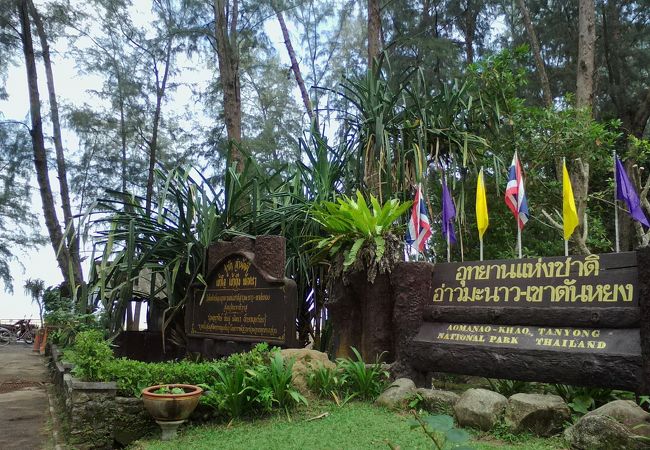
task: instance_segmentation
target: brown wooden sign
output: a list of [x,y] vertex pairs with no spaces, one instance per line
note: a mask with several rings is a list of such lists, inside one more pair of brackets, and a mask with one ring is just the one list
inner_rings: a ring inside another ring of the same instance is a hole
[[[648,338],[641,311],[647,310],[646,283],[640,283],[636,252],[614,254],[443,264],[437,264],[430,269],[431,283],[426,285],[424,293],[396,296],[396,307],[406,311],[413,308],[418,312],[411,324],[397,325],[397,332],[403,334],[402,348],[397,351],[403,364],[420,373],[439,371],[490,377],[601,386],[637,391],[649,389],[642,375],[648,366]],[[394,292],[407,288],[404,280],[409,280],[409,263],[404,263],[392,279]],[[413,269],[425,273],[427,268],[421,264]],[[415,333],[407,330],[415,325]]]
[[242,342],[266,342],[279,345],[295,345],[295,283],[290,280],[271,276],[255,264],[255,254],[244,251],[233,251],[218,261],[206,280],[207,288],[195,288],[194,300],[186,313],[186,330],[189,337],[196,338],[207,338],[212,340]]
[[435,306],[468,304],[477,307],[497,305],[501,307],[516,307],[521,305],[555,307],[573,307],[577,305],[593,307],[638,307],[638,292],[634,289],[637,283],[636,254],[632,252],[615,254],[561,257],[462,263],[438,264],[434,272],[433,283],[434,288],[432,302]]
[[437,344],[457,344],[473,346],[516,349],[525,350],[547,350],[586,353],[639,356],[640,350],[639,329],[605,329],[562,327],[515,326],[499,325],[445,323],[424,323],[415,340]]

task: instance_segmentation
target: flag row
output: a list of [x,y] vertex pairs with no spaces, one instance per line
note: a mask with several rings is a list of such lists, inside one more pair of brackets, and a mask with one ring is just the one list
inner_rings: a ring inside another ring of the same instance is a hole
[[[529,219],[529,212],[523,174],[517,152],[515,152],[509,169],[504,201],[513,214],[517,223],[519,256],[521,259],[521,233]],[[426,204],[422,192],[421,185],[417,184],[415,197],[407,232],[406,241],[419,252],[423,251],[432,232]],[[629,179],[619,158],[614,155],[615,191],[615,200],[623,201],[632,219],[649,228],[650,224],[642,209],[638,194]],[[563,204],[562,211],[565,246],[568,253],[568,241],[580,222],[575,203],[571,181],[564,160],[562,166],[562,182]],[[476,189],[476,223],[479,236],[481,260],[483,259],[483,237],[489,225],[489,218],[483,167],[478,174]],[[456,242],[454,224],[456,210],[443,173],[442,180],[442,234],[447,243],[449,260],[449,247]]]

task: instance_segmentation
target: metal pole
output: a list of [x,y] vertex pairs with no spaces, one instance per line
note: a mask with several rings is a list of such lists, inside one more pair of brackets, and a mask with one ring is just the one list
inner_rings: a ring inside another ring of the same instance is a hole
[[521,229],[519,226],[519,218],[517,217],[518,241],[518,256],[520,260],[522,257],[522,236]]
[[480,238],[480,261],[483,261],[484,257],[483,248],[483,240],[484,239]]
[[449,264],[450,260],[450,233],[448,228],[447,230],[447,261]]
[[[569,256],[568,255],[568,240],[566,239],[565,238],[564,243],[565,257]],[[566,168],[566,159],[567,158],[563,157],[563,184],[564,182],[564,175]],[[563,235],[566,225],[564,222],[565,218],[564,215],[564,211],[563,214]],[[563,185],[563,207],[564,205],[565,200],[566,201],[564,198],[565,192],[565,188]]]
[[618,209],[617,198],[617,175],[616,152],[614,149],[612,153],[613,154],[614,174],[614,199],[615,221],[615,249],[616,253],[620,252],[619,229]]

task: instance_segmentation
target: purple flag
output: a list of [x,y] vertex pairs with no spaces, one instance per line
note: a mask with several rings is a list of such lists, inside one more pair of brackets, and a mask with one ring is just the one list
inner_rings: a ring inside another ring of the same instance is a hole
[[453,222],[456,216],[456,212],[454,204],[446,184],[444,173],[443,172],[442,179],[442,231],[446,241],[455,244],[456,240],[454,226]]
[[632,218],[650,229],[650,225],[641,207],[639,198],[632,184],[629,179],[623,166],[619,158],[617,156],[615,164],[615,171],[617,190],[617,199],[625,202]]

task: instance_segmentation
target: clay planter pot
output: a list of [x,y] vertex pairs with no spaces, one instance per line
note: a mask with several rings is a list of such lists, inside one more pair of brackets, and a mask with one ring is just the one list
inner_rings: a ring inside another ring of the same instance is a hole
[[[157,422],[173,422],[186,420],[196,407],[203,392],[201,388],[193,385],[179,384],[166,384],[148,387],[142,390],[142,397],[144,402],[144,406]],[[153,392],[163,387],[168,387],[170,390],[174,388],[180,388],[186,392],[182,394],[171,394],[173,393],[157,394]]]

